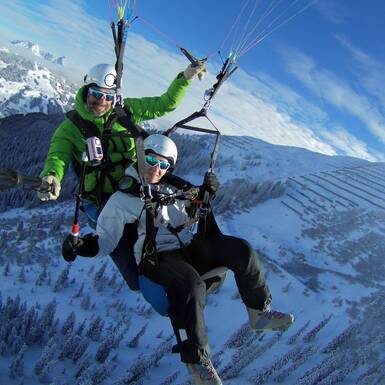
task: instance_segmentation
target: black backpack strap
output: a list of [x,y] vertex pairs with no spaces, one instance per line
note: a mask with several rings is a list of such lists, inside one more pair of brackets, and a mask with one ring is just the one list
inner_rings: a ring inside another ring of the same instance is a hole
[[100,137],[100,133],[98,127],[93,123],[92,122],[82,118],[79,113],[75,110],[72,110],[66,113],[66,117],[77,127],[86,139],[91,138],[89,137],[95,136]]
[[139,269],[139,273],[151,277],[151,273],[153,269],[157,267],[158,263],[158,257],[156,245],[156,237],[158,229],[155,225],[155,217],[152,210],[144,206],[146,225],[146,235],[143,244],[141,261],[138,267]]
[[119,121],[125,129],[129,131],[133,136],[134,138],[138,138],[140,136],[144,137],[143,138],[143,139],[149,135],[147,132],[138,125],[135,124],[132,119],[132,113],[126,107],[122,107],[119,103],[115,107],[115,111],[117,115]]
[[109,172],[113,167],[110,160],[108,156],[108,143],[111,136],[111,132],[113,126],[117,120],[117,114],[111,113],[105,125],[103,133],[101,139],[101,143],[104,156],[99,167],[100,171],[100,177],[97,188],[96,194],[97,200],[98,198],[99,202],[103,194],[103,190],[106,176],[110,182],[114,189],[116,189],[116,181],[110,176]]

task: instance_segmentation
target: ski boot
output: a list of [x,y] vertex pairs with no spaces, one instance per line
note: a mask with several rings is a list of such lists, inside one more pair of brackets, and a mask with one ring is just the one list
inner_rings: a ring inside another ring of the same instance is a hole
[[284,313],[272,310],[269,308],[263,311],[249,308],[247,308],[249,319],[250,325],[252,329],[258,332],[273,331],[286,331],[291,325],[294,321],[294,316],[289,313]]
[[207,361],[200,363],[195,364],[191,363],[186,364],[188,370],[190,374],[193,385],[222,385],[222,382],[217,373],[210,359],[207,360]]

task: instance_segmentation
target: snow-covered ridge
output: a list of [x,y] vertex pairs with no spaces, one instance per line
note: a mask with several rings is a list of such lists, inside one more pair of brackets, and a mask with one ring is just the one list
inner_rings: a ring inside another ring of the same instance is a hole
[[50,114],[66,111],[72,108],[73,102],[77,87],[60,75],[55,73],[37,62],[33,62],[21,56],[5,50],[0,50],[0,117],[23,113],[36,112],[42,112]]
[[42,58],[53,63],[64,66],[65,64],[65,58],[64,56],[58,57],[55,58],[53,54],[49,52],[43,50],[39,45],[34,43],[30,41],[22,40],[14,40],[10,43],[15,46],[24,48],[29,50],[35,55],[38,57]]

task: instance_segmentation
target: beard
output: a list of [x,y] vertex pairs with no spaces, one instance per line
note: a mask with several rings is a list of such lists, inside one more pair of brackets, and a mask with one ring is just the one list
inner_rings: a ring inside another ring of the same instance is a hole
[[88,109],[91,113],[97,117],[103,116],[105,114],[110,110],[110,106],[105,106],[101,105],[98,103],[88,103],[87,105]]

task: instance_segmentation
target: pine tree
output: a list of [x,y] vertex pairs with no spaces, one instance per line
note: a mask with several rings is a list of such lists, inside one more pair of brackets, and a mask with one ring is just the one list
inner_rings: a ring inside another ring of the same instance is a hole
[[115,287],[116,283],[116,278],[117,280],[118,275],[117,271],[115,271],[112,276],[108,283],[108,286],[113,287],[111,288]]
[[61,352],[58,358],[62,360],[65,358],[72,358],[72,356],[74,352],[80,343],[81,341],[81,337],[76,334],[72,335],[68,335],[63,345],[62,351]]
[[35,285],[40,286],[42,286],[45,282],[47,278],[47,268],[48,267],[44,266],[42,271],[40,273],[35,283]]
[[0,341],[0,356],[6,356],[7,354],[8,346],[4,341]]
[[288,340],[287,344],[294,344],[297,340],[304,332],[307,328],[310,323],[310,321],[307,321],[304,325],[295,332]]
[[5,231],[1,231],[3,232],[0,232],[0,249],[6,246],[7,237],[7,233]]
[[34,340],[34,337],[32,332],[35,327],[36,322],[37,324],[38,314],[36,310],[35,311],[35,306],[32,306],[24,315],[22,323],[22,328],[20,333],[24,340],[27,344],[28,345],[32,344]]
[[82,296],[84,288],[84,283],[83,281],[78,291],[74,294],[72,298],[78,298]]
[[48,303],[43,311],[43,313],[40,319],[41,324],[44,325],[44,329],[49,329],[53,324],[56,311],[57,304],[56,299],[54,299]]
[[89,310],[91,305],[91,299],[89,293],[87,293],[85,297],[82,299],[81,304],[81,308],[85,310]]
[[166,378],[160,385],[171,385],[178,377],[180,373],[179,369],[178,371],[175,372],[171,375]]
[[329,315],[328,317],[324,319],[318,324],[309,332],[303,337],[303,341],[307,343],[308,343],[313,340],[322,328],[326,326],[329,322],[332,316],[333,315]]
[[58,332],[59,324],[59,320],[60,319],[56,318],[50,329],[49,329],[47,334],[48,338],[51,338],[55,336]]
[[11,343],[10,348],[10,350],[11,354],[15,355],[16,354],[19,352],[24,343],[23,339],[19,336],[17,335],[13,340]]
[[72,355],[72,360],[75,362],[79,361],[81,358],[85,353],[89,345],[89,342],[84,338],[80,340],[80,341],[76,347]]
[[90,339],[94,341],[98,341],[100,338],[102,331],[104,327],[104,323],[101,318],[100,316],[99,316],[92,320],[88,329],[86,333],[86,336],[90,338]]
[[143,382],[143,377],[145,373],[149,371],[152,367],[156,366],[166,353],[171,352],[172,344],[170,340],[165,341],[158,345],[153,354],[147,356],[139,355],[135,361],[130,367],[125,375],[121,378],[119,383],[126,384],[139,384]]
[[42,342],[45,336],[50,332],[52,327],[54,324],[54,320],[56,309],[57,304],[55,299],[54,299],[46,305],[40,318],[35,322],[31,331],[32,335],[32,339],[34,343]]
[[103,340],[98,349],[96,353],[95,358],[98,362],[103,363],[104,363],[108,356],[114,345],[114,338],[112,334],[108,333],[107,337]]
[[11,263],[7,262],[4,268],[3,272],[3,276],[9,276],[10,270],[10,264]]
[[111,361],[107,361],[102,364],[97,366],[95,370],[92,372],[91,376],[92,384],[94,385],[98,385],[102,383],[105,379],[109,378],[111,374],[116,367],[117,365]]
[[248,322],[246,322],[236,331],[234,332],[226,342],[225,345],[228,348],[236,348],[241,346],[246,342],[252,338],[255,334],[251,329]]
[[55,283],[53,288],[53,292],[58,292],[60,291],[67,286],[68,283],[69,271],[71,265],[68,265],[61,273],[57,279]]
[[83,332],[85,328],[87,319],[84,319],[82,323],[78,328],[75,333],[76,334],[80,336],[82,336]]
[[144,335],[148,325],[148,323],[146,323],[136,335],[135,337],[131,339],[132,340],[128,342],[127,346],[131,348],[136,348],[138,345],[140,338]]
[[20,240],[24,239],[25,236],[24,231],[24,223],[21,219],[17,224],[16,231],[18,235],[18,240]]
[[23,265],[20,270],[19,273],[18,277],[18,281],[21,283],[25,283],[26,282],[25,277],[25,266]]
[[76,321],[76,317],[74,312],[71,312],[70,314],[64,322],[62,327],[61,332],[63,335],[67,335],[68,333],[72,333]]
[[9,367],[9,376],[10,378],[14,378],[23,376],[24,372],[24,354],[27,348],[26,344],[24,344],[15,358],[11,363]]
[[41,355],[41,356],[36,363],[33,370],[36,375],[38,376],[43,372],[44,368],[48,366],[49,364],[53,359],[55,355],[57,348],[54,338],[51,338],[48,342]]
[[39,382],[44,383],[48,383],[50,380],[50,373],[52,369],[52,368],[57,362],[57,360],[52,360],[48,362],[46,366],[44,366],[42,370],[37,377],[38,377]]
[[84,371],[88,369],[88,368],[91,364],[92,359],[90,353],[85,353],[81,358],[78,363],[78,369],[75,375],[75,376],[78,380],[80,377],[84,372]]
[[107,279],[105,275],[105,271],[107,266],[107,263],[104,263],[100,268],[95,274],[94,279],[94,286],[99,293],[103,288],[106,283],[107,283]]

